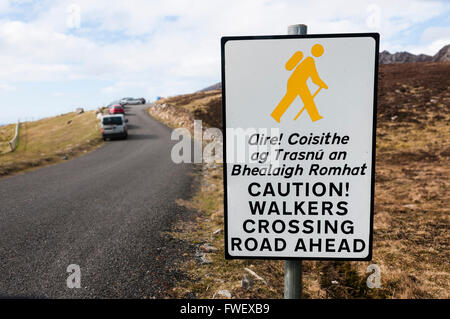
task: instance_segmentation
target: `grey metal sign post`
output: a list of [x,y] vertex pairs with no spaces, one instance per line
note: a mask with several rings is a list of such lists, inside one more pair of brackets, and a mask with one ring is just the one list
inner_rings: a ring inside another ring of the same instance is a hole
[[[284,268],[284,299],[300,299],[302,295],[302,260],[286,260]],[[297,24],[288,26],[288,35],[307,35],[307,25],[301,24]]]

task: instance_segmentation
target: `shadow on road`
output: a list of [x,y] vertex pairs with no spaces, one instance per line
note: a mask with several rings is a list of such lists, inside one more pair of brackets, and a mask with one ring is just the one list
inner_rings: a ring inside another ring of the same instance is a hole
[[130,129],[135,129],[141,127],[139,125],[131,124],[127,124],[127,128]]
[[149,134],[130,134],[129,136],[128,134],[128,139],[131,140],[137,140],[154,139],[158,139],[158,137],[157,135]]

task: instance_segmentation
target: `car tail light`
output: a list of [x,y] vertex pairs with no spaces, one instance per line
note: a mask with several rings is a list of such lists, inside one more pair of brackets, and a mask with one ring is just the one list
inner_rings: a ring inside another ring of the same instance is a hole
[[104,134],[104,128],[101,129],[102,134]]

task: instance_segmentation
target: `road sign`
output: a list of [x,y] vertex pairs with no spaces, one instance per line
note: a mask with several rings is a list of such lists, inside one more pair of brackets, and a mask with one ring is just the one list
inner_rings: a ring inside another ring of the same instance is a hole
[[376,107],[379,35],[375,33],[349,34],[241,37],[222,37],[222,71],[224,146],[225,230],[226,258],[322,259],[371,260],[375,156]]

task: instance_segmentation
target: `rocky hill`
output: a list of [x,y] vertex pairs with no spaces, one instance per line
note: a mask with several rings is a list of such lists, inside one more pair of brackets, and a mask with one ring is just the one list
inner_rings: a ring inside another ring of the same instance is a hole
[[385,50],[379,54],[379,60],[380,64],[404,63],[427,62],[450,62],[450,45],[446,45],[433,56],[423,54],[415,55],[408,52],[399,52],[392,54]]
[[428,62],[432,61],[433,57],[428,55],[423,54],[415,55],[408,52],[397,52],[393,54],[385,50],[386,51],[382,51],[379,55],[379,63],[381,64],[404,63],[427,62]]
[[450,62],[450,44],[445,46],[440,50],[440,51],[433,56],[433,62]]

